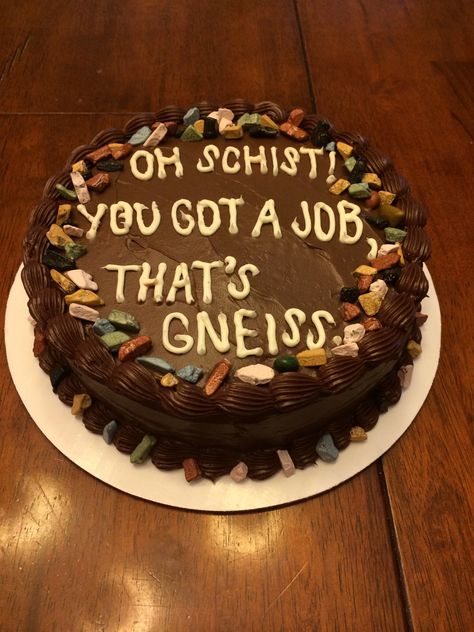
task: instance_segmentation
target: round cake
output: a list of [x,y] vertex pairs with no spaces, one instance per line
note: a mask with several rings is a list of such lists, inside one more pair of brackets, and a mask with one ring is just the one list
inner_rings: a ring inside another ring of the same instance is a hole
[[64,171],[48,180],[25,237],[22,278],[35,328],[34,353],[58,395],[92,432],[97,432],[139,464],[150,458],[159,469],[184,468],[187,480],[230,474],[234,480],[267,478],[282,468],[287,476],[321,458],[331,462],[350,441],[363,441],[381,413],[397,401],[410,380],[414,359],[421,351],[421,302],[429,290],[422,263],[430,257],[430,242],[424,230],[426,214],[388,158],[373,149],[362,135],[338,131],[326,120],[297,108],[287,111],[268,101],[254,105],[239,99],[219,107],[204,102],[185,110],[174,106],[132,118],[123,130],[108,129],[71,153]]

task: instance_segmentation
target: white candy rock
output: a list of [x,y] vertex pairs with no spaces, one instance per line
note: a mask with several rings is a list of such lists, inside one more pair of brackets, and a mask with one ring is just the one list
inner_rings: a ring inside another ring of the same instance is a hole
[[365,327],[361,324],[353,324],[347,325],[344,329],[344,344],[352,343],[356,343],[360,341],[364,337],[365,333]]
[[81,269],[75,269],[66,272],[65,274],[78,288],[83,289],[88,289],[94,291],[98,290],[98,286],[96,282],[93,281],[92,275],[88,273]]
[[383,300],[388,291],[388,287],[384,280],[380,279],[377,280],[370,285],[370,291],[375,293],[376,294]]
[[333,348],[331,351],[334,356],[358,357],[359,346],[355,343],[348,343]]
[[248,471],[248,466],[244,462],[240,462],[231,470],[230,475],[234,482],[240,482],[246,479]]
[[255,385],[268,383],[275,375],[274,369],[264,364],[255,364],[239,368],[235,373],[235,377],[244,382]]
[[71,303],[69,306],[69,314],[74,317],[84,320],[95,322],[99,316],[99,312],[96,310],[90,307],[76,303]]

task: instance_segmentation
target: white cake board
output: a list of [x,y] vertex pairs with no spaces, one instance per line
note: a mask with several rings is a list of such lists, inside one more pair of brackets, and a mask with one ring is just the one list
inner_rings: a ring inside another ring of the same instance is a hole
[[368,434],[368,441],[353,443],[340,453],[336,463],[317,462],[287,479],[281,471],[266,481],[247,480],[238,484],[225,475],[214,483],[204,479],[187,484],[182,470],[167,472],[156,469],[151,462],[141,465],[130,464],[129,457],[104,442],[101,436],[89,432],[52,391],[49,376],[40,369],[37,359],[32,355],[33,329],[27,307],[27,297],[20,279],[20,267],[8,297],[5,325],[5,336],[8,365],[16,388],[31,417],[47,438],[67,457],[90,474],[120,490],[148,500],[179,508],[220,512],[251,510],[278,506],[313,496],[330,489],[357,474],[385,453],[401,436],[413,421],[429,392],[435,375],[439,359],[441,332],[441,320],[438,299],[430,276],[425,266],[425,272],[430,283],[429,297],[423,301],[423,311],[430,317],[423,329],[423,354],[416,360],[411,386],[402,395],[401,400],[386,413],[381,415],[378,423]]

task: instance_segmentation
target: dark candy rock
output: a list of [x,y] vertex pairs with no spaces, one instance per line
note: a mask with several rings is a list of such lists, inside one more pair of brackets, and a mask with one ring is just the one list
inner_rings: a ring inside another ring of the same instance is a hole
[[99,171],[112,172],[116,171],[123,170],[124,166],[123,162],[116,160],[112,158],[107,158],[109,159],[104,159],[97,162],[96,166]]
[[361,216],[364,219],[377,229],[383,229],[389,226],[388,221],[382,218],[377,215],[362,211]]
[[50,379],[53,390],[56,394],[58,385],[68,372],[68,367],[61,364],[57,363],[52,366],[50,373]]
[[316,126],[313,130],[311,136],[311,141],[317,148],[324,147],[329,144],[332,140],[331,136],[329,133],[330,126],[329,121],[321,120],[316,123]]
[[219,135],[218,125],[218,121],[211,117],[207,117],[204,119],[204,123],[203,138],[215,138]]
[[53,268],[59,271],[65,271],[74,269],[76,267],[74,260],[70,259],[62,252],[49,246],[43,255],[42,259],[42,263],[50,268]]
[[299,364],[298,360],[295,356],[286,355],[275,358],[273,365],[276,370],[281,373],[286,372],[295,372],[299,370]]
[[380,277],[384,280],[387,285],[394,285],[397,281],[399,277],[401,272],[401,268],[399,266],[385,270],[380,273]]
[[357,303],[359,296],[359,291],[358,287],[352,286],[353,287],[345,286],[341,288],[340,295],[340,299],[342,302]]
[[278,134],[278,130],[276,129],[259,125],[253,125],[248,129],[250,137],[259,138],[275,138]]

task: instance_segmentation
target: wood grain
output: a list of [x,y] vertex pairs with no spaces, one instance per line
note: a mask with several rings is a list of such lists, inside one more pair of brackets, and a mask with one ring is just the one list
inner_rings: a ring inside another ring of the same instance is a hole
[[185,105],[207,98],[223,101],[239,95],[255,101],[265,98],[310,108],[315,93],[320,112],[331,117],[337,126],[361,130],[390,153],[430,212],[430,232],[435,252],[430,266],[443,312],[444,342],[439,370],[431,392],[415,423],[384,459],[339,488],[309,501],[271,511],[224,515],[180,511],[130,497],[92,478],[63,457],[35,427],[15,391],[6,366],[4,340],[0,339],[0,464],[0,627],[1,631],[224,631],[238,629],[291,632],[468,630],[472,621],[472,485],[470,442],[473,412],[471,237],[474,222],[465,198],[472,160],[472,3],[463,2],[311,2],[307,0],[221,3],[214,0],[171,2],[99,0],[93,3],[23,1],[1,4],[0,55],[0,290],[3,305],[21,258],[21,242],[29,214],[49,176],[63,166],[69,150],[91,138],[100,128],[123,125],[131,112],[152,110],[173,102]]
[[[433,243],[433,258],[429,265],[441,306],[443,329],[443,344],[438,372],[430,396],[409,431],[382,460],[413,626],[417,630],[461,630],[470,628],[474,615],[472,600],[468,598],[474,559],[468,526],[473,524],[472,427],[474,408],[473,318],[472,253],[472,214],[466,212],[466,185],[472,177],[473,79],[472,47],[465,47],[474,14],[472,3],[457,3],[455,13],[449,3],[361,3],[349,3],[352,20],[341,22],[340,10],[332,3],[325,3],[323,12],[311,2],[300,2],[304,37],[320,108],[334,112],[333,120],[337,126],[360,130],[381,147],[388,147],[400,171],[409,177],[414,194],[425,203],[429,213],[428,231]],[[322,67],[344,70],[350,80],[336,85],[326,83],[316,71]],[[321,41],[321,32],[337,29],[346,46],[343,60],[336,42]]]

